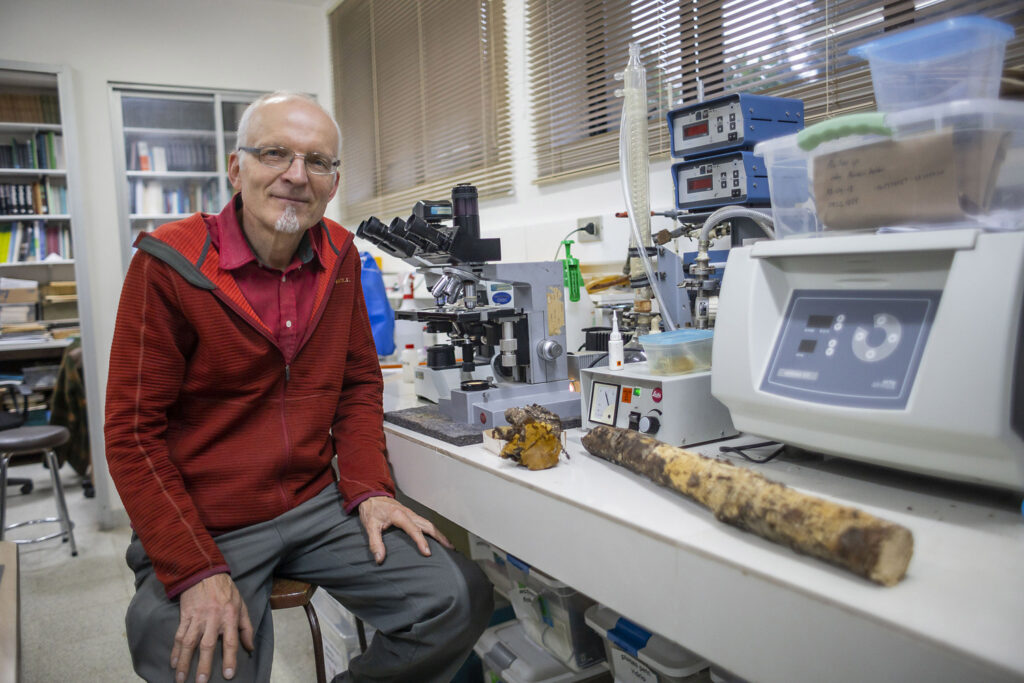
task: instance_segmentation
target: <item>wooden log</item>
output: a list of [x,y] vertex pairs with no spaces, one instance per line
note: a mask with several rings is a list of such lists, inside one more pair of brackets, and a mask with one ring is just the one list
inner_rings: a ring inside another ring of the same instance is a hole
[[677,491],[709,508],[719,520],[806,554],[825,560],[885,586],[896,585],[905,574],[913,552],[913,535],[904,527],[881,519],[860,510],[801,493],[746,468],[671,446],[633,431],[607,426],[598,426],[582,437],[583,446],[592,454],[620,465]]

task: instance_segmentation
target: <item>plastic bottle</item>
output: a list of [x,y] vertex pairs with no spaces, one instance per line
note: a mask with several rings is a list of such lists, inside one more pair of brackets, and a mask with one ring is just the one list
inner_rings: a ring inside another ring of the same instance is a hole
[[[415,349],[423,346],[423,323],[415,321],[397,319],[395,323],[394,342],[400,353],[411,343]],[[414,293],[414,283],[415,273],[410,273],[402,283],[403,296],[399,310],[403,311],[410,310],[415,310]]]
[[402,376],[403,382],[412,383],[415,381],[415,371],[419,362],[419,354],[414,344],[408,343],[401,353]]
[[624,354],[622,337],[618,327],[617,317],[613,311],[612,318],[613,324],[608,343],[608,366],[610,370],[622,370],[624,363]]

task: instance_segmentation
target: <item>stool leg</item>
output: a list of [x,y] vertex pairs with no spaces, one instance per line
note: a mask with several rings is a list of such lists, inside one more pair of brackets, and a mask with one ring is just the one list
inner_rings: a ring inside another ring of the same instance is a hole
[[322,636],[317,615],[313,606],[307,601],[304,607],[309,622],[313,640],[317,680],[318,683],[326,683],[325,657],[324,654]]
[[361,652],[365,653],[367,646],[364,624],[362,620],[355,616],[355,618],[358,640]]
[[6,497],[8,458],[8,454],[0,454],[0,542],[4,537],[4,533],[6,525]]
[[59,463],[54,450],[47,450],[45,456],[49,466],[51,479],[54,489],[54,493],[56,498],[58,515],[62,527],[66,535],[65,541],[70,542],[71,556],[77,556],[77,549],[73,533],[72,524],[67,508],[61,483],[58,471]]

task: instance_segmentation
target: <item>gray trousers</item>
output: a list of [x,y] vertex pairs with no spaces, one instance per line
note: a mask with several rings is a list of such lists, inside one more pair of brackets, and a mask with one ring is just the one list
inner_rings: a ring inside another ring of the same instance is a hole
[[[353,658],[343,681],[435,682],[448,683],[471,650],[493,612],[492,586],[475,564],[429,538],[431,557],[422,556],[406,532],[393,528],[383,534],[387,552],[383,565],[376,565],[369,550],[367,537],[357,515],[345,515],[336,486],[332,484],[312,499],[275,519],[215,537],[216,543],[231,569],[231,576],[246,604],[255,633],[255,651],[250,658],[240,646],[235,682],[269,681],[273,657],[273,630],[269,597],[274,576],[293,578],[321,586],[354,614],[378,630],[365,654]],[[126,614],[127,636],[136,673],[147,681],[173,681],[174,671],[170,666],[170,654],[179,621],[179,603],[168,599],[139,540],[133,537],[125,558],[135,574],[136,592]],[[210,681],[222,681],[221,649],[217,648]],[[189,680],[195,679],[196,654]]]

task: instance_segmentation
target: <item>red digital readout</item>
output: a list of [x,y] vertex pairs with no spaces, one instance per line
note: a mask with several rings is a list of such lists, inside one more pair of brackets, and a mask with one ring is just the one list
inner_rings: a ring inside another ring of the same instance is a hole
[[695,137],[709,134],[709,121],[703,121],[683,127],[683,138],[687,139]]
[[689,193],[708,190],[712,189],[713,185],[713,179],[711,175],[706,175],[693,178],[687,179],[687,190]]

